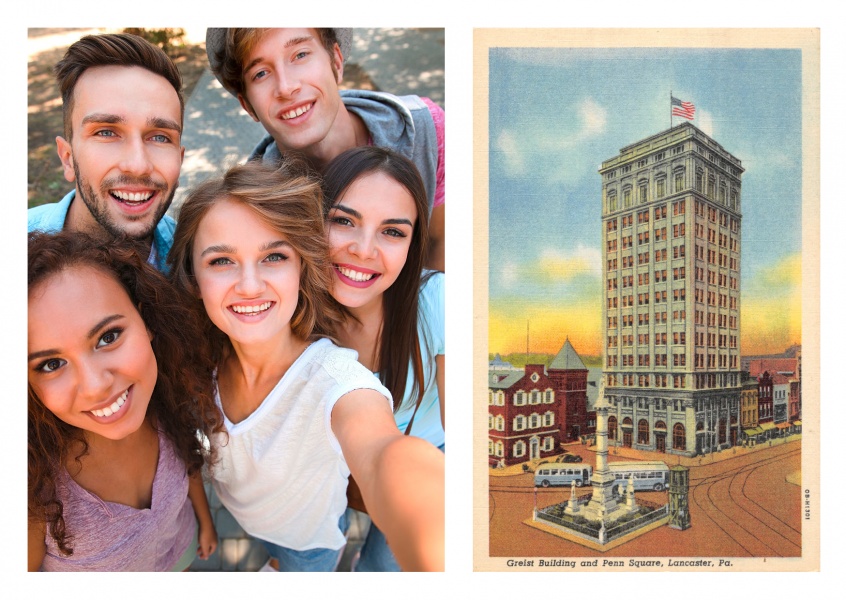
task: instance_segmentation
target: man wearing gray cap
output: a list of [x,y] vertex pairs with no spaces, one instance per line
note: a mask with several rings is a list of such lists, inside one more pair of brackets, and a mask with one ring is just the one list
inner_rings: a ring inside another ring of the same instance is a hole
[[427,266],[444,271],[444,111],[429,99],[416,96],[397,97],[387,93],[362,90],[339,90],[345,57],[350,53],[352,29],[235,29],[211,28],[207,30],[206,46],[212,70],[225,89],[237,97],[245,111],[256,121],[262,123],[268,134],[253,151],[251,159],[279,161],[284,153],[296,151],[306,158],[318,171],[322,171],[331,160],[344,151],[358,146],[372,145],[390,148],[410,158],[418,168],[426,187],[430,209],[430,252]]

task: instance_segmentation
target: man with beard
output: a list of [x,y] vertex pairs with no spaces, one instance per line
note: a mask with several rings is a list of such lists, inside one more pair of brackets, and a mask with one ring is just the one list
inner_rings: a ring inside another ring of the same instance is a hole
[[54,68],[63,103],[64,135],[56,138],[58,153],[67,181],[75,183],[75,188],[59,202],[33,208],[28,211],[28,230],[57,231],[65,229],[112,237],[124,235],[149,249],[149,262],[164,272],[166,256],[171,247],[175,221],[165,215],[174,195],[184,154],[181,139],[184,107],[180,74],[170,58],[160,49],[137,36],[126,34],[103,34],[84,37],[72,45]]

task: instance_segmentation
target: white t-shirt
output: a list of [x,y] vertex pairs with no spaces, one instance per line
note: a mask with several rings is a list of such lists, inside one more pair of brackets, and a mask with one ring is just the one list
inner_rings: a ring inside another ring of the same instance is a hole
[[221,501],[245,530],[255,537],[295,550],[319,548],[339,549],[346,541],[338,527],[338,522],[347,505],[346,488],[350,472],[331,426],[331,412],[338,398],[356,389],[373,389],[384,395],[391,405],[391,396],[374,375],[359,363],[356,351],[339,348],[327,339],[321,339],[307,347],[257,409],[246,419],[235,425],[223,416],[229,440],[221,434],[213,437],[221,459],[211,469],[212,484]]

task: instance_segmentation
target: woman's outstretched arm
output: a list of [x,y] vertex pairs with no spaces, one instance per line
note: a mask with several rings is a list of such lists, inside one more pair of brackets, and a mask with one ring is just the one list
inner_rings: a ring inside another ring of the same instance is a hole
[[397,428],[385,397],[373,390],[361,389],[346,394],[337,402],[332,412],[332,428],[339,441],[352,474],[360,488],[371,518],[384,533],[399,564],[406,571],[442,571],[444,567],[444,454],[423,439],[403,435]]

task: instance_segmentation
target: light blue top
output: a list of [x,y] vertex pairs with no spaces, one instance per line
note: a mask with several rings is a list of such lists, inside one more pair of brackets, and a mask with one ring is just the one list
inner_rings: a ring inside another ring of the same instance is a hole
[[[437,272],[432,274],[420,290],[418,313],[418,331],[421,341],[421,351],[425,383],[424,394],[412,426],[411,434],[426,440],[436,446],[444,445],[445,436],[440,417],[440,405],[436,380],[436,355],[445,355],[445,306],[444,285],[445,277],[443,273]],[[395,421],[400,431],[404,433],[414,411],[415,403],[410,399],[413,395],[414,374],[410,366],[406,389],[400,409],[395,415]]]
[[[38,206],[28,209],[28,232],[38,230],[51,233],[60,232],[64,226],[70,206],[75,197],[75,189],[67,194],[60,202]],[[176,222],[166,214],[158,223],[154,232],[153,241],[148,262],[153,265],[161,272],[167,274],[168,270],[166,263],[166,258],[173,244],[173,238]]]

